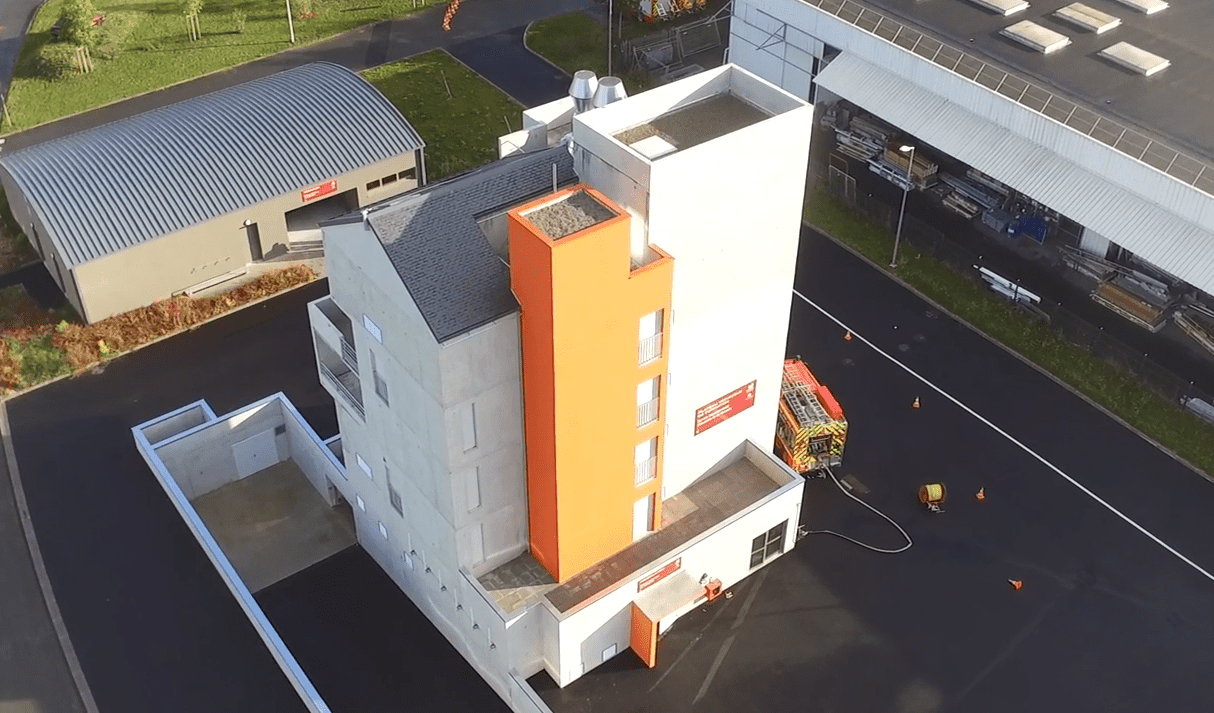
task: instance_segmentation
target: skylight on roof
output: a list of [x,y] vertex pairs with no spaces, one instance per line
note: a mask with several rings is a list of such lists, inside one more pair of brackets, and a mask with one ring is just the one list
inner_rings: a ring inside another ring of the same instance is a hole
[[1150,15],[1163,10],[1169,6],[1169,3],[1162,0],[1114,0],[1121,4],[1134,9],[1145,14]]
[[996,12],[1004,16],[1008,16],[1023,11],[1029,7],[1029,3],[1022,0],[970,0],[972,3],[991,11]]
[[1115,28],[1121,24],[1121,19],[1079,2],[1075,2],[1058,10],[1055,15],[1061,19],[1088,31],[1101,34]]
[[1164,58],[1122,41],[1100,51],[1099,55],[1125,68],[1146,76],[1150,76],[1170,66],[1170,61]]
[[1070,39],[1064,35],[1027,20],[1006,27],[999,33],[1038,52],[1049,54],[1061,49],[1070,43]]
[[678,148],[659,135],[653,135],[630,144],[630,147],[650,160],[654,160],[660,157],[676,151]]

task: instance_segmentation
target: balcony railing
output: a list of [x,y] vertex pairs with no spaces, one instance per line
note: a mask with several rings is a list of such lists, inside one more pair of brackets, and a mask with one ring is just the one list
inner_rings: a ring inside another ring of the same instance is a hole
[[639,343],[638,365],[644,365],[661,357],[663,344],[662,339],[662,332],[643,339]]
[[651,424],[657,421],[659,413],[659,400],[656,398],[638,405],[637,410],[637,428],[641,428]]
[[656,473],[657,457],[652,457],[635,464],[634,469],[634,485],[640,485],[652,480],[656,477]]
[[[349,386],[324,363],[320,362],[319,367],[321,375],[347,400],[352,408],[360,417],[365,418],[365,411],[361,397],[361,388],[356,392]],[[356,380],[358,375],[354,372],[347,372],[340,376],[349,378],[351,374]]]
[[358,373],[358,365],[357,354],[353,346],[343,337],[341,339],[341,356],[344,363],[356,374]]

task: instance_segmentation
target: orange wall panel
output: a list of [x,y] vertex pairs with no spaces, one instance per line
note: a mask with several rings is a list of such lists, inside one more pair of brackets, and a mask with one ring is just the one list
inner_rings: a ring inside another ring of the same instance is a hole
[[[636,427],[636,386],[650,375],[664,373],[664,362],[637,367],[638,327],[641,316],[662,308],[669,315],[671,265],[631,274],[629,259],[630,217],[607,199],[580,186],[510,212],[510,244],[512,283],[522,306],[524,393],[531,539],[533,554],[561,582],[632,543],[632,503],[651,492],[660,492],[660,478],[638,489],[633,483],[634,447],[644,440]],[[584,190],[620,214],[577,233],[553,241],[525,218],[529,211],[575,191]]]

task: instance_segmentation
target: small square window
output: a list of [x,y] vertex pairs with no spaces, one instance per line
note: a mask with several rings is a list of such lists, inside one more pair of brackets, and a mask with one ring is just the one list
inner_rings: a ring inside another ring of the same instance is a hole
[[368,478],[374,479],[371,467],[361,456],[356,454],[356,458],[358,466],[365,473]]
[[752,550],[750,558],[750,568],[754,569],[782,552],[788,520],[786,520],[768,531],[756,537],[752,542]]
[[378,528],[380,533],[384,540],[388,540],[388,533],[387,529],[383,523],[379,521]]
[[379,188],[381,184],[380,180],[376,180],[370,182],[366,184],[366,190],[370,191]]
[[397,181],[398,179],[396,174],[392,174],[381,179],[381,183],[383,186],[387,186]]
[[365,503],[361,496],[356,495],[356,503],[360,510],[360,511],[365,512],[366,510]]
[[403,517],[403,503],[400,494],[390,484],[388,487],[389,498],[391,506]]

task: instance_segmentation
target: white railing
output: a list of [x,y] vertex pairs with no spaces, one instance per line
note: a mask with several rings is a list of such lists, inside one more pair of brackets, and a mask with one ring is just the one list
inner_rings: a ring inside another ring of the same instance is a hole
[[662,357],[662,332],[640,340],[639,342],[638,365],[643,365]]
[[640,485],[654,479],[656,476],[657,457],[652,457],[635,464],[634,469],[634,485]]
[[320,361],[319,366],[321,375],[325,378],[344,396],[360,417],[365,418],[365,410],[360,396],[354,393],[335,375],[329,367]]
[[343,362],[356,374],[358,373],[358,366],[357,353],[351,344],[344,338],[344,337],[340,338],[341,354]]
[[655,398],[637,406],[637,427],[641,428],[651,424],[657,421],[659,413],[659,400]]

